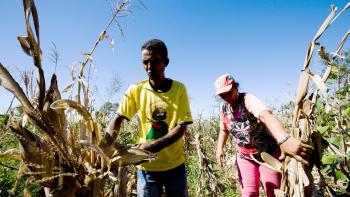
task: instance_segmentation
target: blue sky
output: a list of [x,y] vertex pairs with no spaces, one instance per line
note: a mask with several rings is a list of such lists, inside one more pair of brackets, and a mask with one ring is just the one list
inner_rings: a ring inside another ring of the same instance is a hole
[[[348,1],[310,0],[258,0],[219,0],[215,1],[195,0],[143,0],[146,9],[139,5],[131,8],[134,15],[119,19],[126,37],[121,36],[115,24],[107,32],[115,41],[114,54],[106,41],[101,43],[93,56],[93,62],[96,70],[92,75],[91,84],[99,90],[95,94],[97,106],[108,99],[107,89],[116,75],[122,82],[121,91],[115,93],[114,101],[119,101],[125,89],[130,85],[146,78],[141,62],[140,46],[148,39],[159,38],[167,44],[169,53],[170,63],[166,70],[166,76],[183,82],[187,87],[193,114],[212,114],[218,111],[214,96],[213,83],[218,76],[225,73],[231,73],[240,84],[241,91],[250,92],[256,95],[268,105],[281,103],[294,99],[298,77],[304,61],[307,46],[328,14],[332,3],[342,9]],[[109,0],[42,1],[35,1],[39,14],[42,49],[45,57],[43,62],[47,82],[54,70],[54,65],[48,57],[53,47],[52,42],[56,44],[60,57],[57,71],[60,90],[70,83],[70,66],[72,62],[85,60],[81,52],[90,50],[94,42],[111,17]],[[17,40],[17,35],[25,35],[25,23],[23,14],[22,1],[0,0],[0,10],[1,35],[0,40],[0,62],[10,70],[17,79],[19,78],[18,70],[33,69],[32,59],[23,53]],[[327,51],[334,51],[342,37],[349,28],[350,12],[341,16],[327,31],[320,41],[325,46]],[[7,109],[11,95],[0,87],[1,100],[0,108],[2,112]],[[316,59],[313,64],[319,64]]]

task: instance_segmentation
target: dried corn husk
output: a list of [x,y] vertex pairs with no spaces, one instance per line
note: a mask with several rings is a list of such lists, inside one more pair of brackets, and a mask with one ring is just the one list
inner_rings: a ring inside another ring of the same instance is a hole
[[120,165],[122,166],[126,165],[143,163],[143,162],[155,160],[156,159],[156,155],[148,151],[142,150],[130,145],[127,145],[122,148],[116,150],[114,154],[112,155],[111,162],[112,167],[115,166],[115,167]]
[[[19,150],[21,154],[22,159],[28,167],[32,172],[36,172],[34,175],[37,179],[41,179],[45,177],[51,177],[53,172],[55,168],[55,161],[54,154],[51,149],[47,141],[29,131],[25,128],[19,125],[10,125],[11,130],[19,136],[20,148]],[[44,186],[49,187],[54,187],[52,179],[50,181],[43,183]]]
[[261,156],[264,161],[265,162],[261,162],[258,160],[252,155],[251,154],[251,159],[257,163],[270,169],[278,172],[281,172],[281,168],[282,164],[277,160],[277,161],[275,161],[276,159],[274,158],[269,154],[265,152],[263,152],[262,154],[261,152]]
[[90,114],[85,107],[78,103],[74,101],[70,100],[58,100],[54,102],[53,102],[50,107],[55,110],[64,109],[68,109],[72,108],[76,110],[81,115],[82,115],[88,128],[90,131],[94,131],[95,129],[94,123],[92,118]]
[[9,159],[22,160],[20,153],[21,152],[17,149],[9,149],[3,152],[0,152],[0,158],[5,158]]
[[280,172],[281,172],[282,164],[279,160],[273,157],[269,154],[265,152],[263,152],[261,153],[261,157],[265,162],[265,163],[272,167],[275,171]]
[[[115,167],[133,164],[138,164],[143,162],[150,161],[156,159],[156,156],[152,153],[151,152],[140,149],[137,148],[131,145],[124,145],[118,144],[119,148],[114,150],[113,156],[109,156],[104,153],[107,152],[111,152],[103,150],[99,147],[85,140],[81,140],[80,143],[87,146],[92,149],[96,151],[107,163],[110,167]],[[116,147],[111,145],[111,148]]]

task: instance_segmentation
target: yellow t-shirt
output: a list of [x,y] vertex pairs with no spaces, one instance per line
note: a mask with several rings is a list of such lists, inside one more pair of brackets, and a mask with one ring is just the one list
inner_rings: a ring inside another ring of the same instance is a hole
[[[167,92],[161,93],[155,92],[147,79],[134,85],[131,85],[125,93],[123,100],[118,109],[118,113],[130,120],[137,113],[139,120],[138,142],[152,141],[160,138],[170,132],[177,124],[186,123],[192,123],[192,118],[186,89],[183,83],[173,80],[171,88]],[[140,169],[148,171],[163,171],[172,169],[180,165],[185,161],[184,150],[184,141],[183,137],[157,153],[157,159],[153,161],[143,163],[136,167]]]

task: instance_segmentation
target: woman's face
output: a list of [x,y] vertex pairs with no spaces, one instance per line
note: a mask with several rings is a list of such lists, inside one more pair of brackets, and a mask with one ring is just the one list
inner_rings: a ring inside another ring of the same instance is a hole
[[238,98],[238,91],[236,87],[232,87],[232,89],[230,91],[220,94],[220,97],[228,103],[232,104],[230,105],[235,105]]

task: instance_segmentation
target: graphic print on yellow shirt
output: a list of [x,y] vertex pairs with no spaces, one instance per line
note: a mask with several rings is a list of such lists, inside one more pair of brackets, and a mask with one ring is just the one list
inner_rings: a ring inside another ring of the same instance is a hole
[[156,107],[152,113],[152,120],[150,120],[152,124],[151,128],[148,132],[147,137],[146,135],[146,140],[158,139],[164,136],[168,133],[168,124],[165,122],[166,116],[167,113],[165,108],[160,106],[156,106]]
[[[171,88],[167,92],[159,93],[153,90],[147,79],[129,87],[125,94],[123,100],[118,109],[118,114],[125,116],[126,118],[130,120],[137,114],[139,120],[138,131],[138,138],[137,143],[144,143],[142,142],[157,140],[173,130],[176,125],[185,123],[186,124],[192,123],[192,118],[186,89],[184,85],[177,81],[173,80]],[[175,168],[183,163],[185,160],[183,145],[184,147],[184,139],[182,136],[180,139],[160,151],[156,153],[157,159],[153,161],[143,163],[136,167],[140,169],[148,171],[163,171]]]

